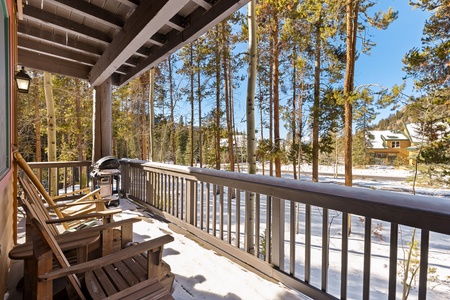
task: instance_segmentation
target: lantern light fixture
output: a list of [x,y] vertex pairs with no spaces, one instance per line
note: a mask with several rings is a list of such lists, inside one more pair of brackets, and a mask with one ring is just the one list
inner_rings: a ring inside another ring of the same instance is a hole
[[14,77],[15,79],[18,91],[18,92],[23,93],[28,93],[29,91],[30,84],[31,80],[31,78],[25,71],[23,66],[20,71],[16,73]]

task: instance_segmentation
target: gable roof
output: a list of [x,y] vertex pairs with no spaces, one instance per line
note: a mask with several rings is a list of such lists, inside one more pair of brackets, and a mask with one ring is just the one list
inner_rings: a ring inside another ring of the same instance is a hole
[[373,131],[368,131],[367,140],[367,142],[368,148],[375,149],[386,149],[388,148],[386,144],[386,142],[390,141],[394,141],[409,140],[407,136],[401,132],[388,130],[371,130]]
[[92,85],[97,86],[103,82],[111,76],[113,85],[121,86],[154,66],[181,47],[193,41],[215,25],[246,4],[250,0],[17,0],[18,12],[18,65],[78,78],[89,80]]
[[407,133],[412,143],[419,143],[426,142],[427,140],[427,138],[421,133],[421,129],[419,124],[415,123],[404,124]]

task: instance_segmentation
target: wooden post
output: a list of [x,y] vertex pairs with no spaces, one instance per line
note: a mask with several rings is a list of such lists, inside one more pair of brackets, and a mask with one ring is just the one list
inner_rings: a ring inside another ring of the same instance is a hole
[[111,84],[111,77],[106,80],[100,85],[95,87],[93,117],[94,120],[93,125],[93,151],[92,160],[94,162],[105,156],[112,155],[112,107]]

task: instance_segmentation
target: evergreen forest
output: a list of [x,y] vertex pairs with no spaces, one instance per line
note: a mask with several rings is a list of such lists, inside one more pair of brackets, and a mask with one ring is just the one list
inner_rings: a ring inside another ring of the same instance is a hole
[[[376,45],[368,33],[373,30],[387,30],[399,14],[393,7],[378,12],[375,0],[257,0],[255,4],[255,15],[247,15],[247,8],[242,9],[214,27],[194,42],[186,46],[126,85],[113,88],[113,155],[119,158],[129,158],[236,171],[240,171],[239,164],[247,162],[246,128],[241,126],[246,122],[245,91],[249,76],[249,23],[256,22],[257,57],[254,90],[256,161],[269,161],[269,175],[279,176],[282,164],[292,164],[295,171],[300,163],[310,163],[313,167],[313,182],[318,180],[318,165],[329,163],[337,157],[351,176],[352,165],[365,165],[366,132],[371,129],[397,129],[401,122],[394,122],[395,117],[403,122],[420,123],[427,138],[416,158],[416,163],[431,165],[445,176],[450,159],[450,0],[410,0],[410,6],[429,12],[429,17],[423,29],[422,43],[405,54],[403,59],[404,69],[408,77],[414,80],[415,96],[404,95],[402,77],[397,85],[384,87],[375,82],[369,85],[355,86],[355,62],[360,56],[369,54]],[[18,115],[19,150],[27,161],[48,161],[48,129],[56,130],[56,160],[61,161],[91,160],[92,142],[93,90],[87,81],[51,74],[50,84],[55,111],[53,116],[49,116],[45,93],[44,71],[30,70],[32,81],[30,92],[19,96]],[[393,108],[392,118],[373,124],[381,108]]]

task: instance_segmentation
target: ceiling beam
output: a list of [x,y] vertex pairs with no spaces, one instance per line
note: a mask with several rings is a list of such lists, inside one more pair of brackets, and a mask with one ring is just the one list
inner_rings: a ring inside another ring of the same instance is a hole
[[108,26],[113,26],[117,28],[123,26],[124,20],[115,14],[108,11],[100,7],[85,1],[73,0],[46,0],[46,2],[53,3],[59,6],[67,9],[76,11],[76,14],[83,16],[87,18],[96,20],[96,21]]
[[158,1],[142,1],[131,16],[126,21],[123,27],[115,36],[111,43],[97,63],[92,69],[90,76],[90,81],[93,86],[98,86],[114,73],[114,71],[146,42],[159,30],[161,25],[166,23],[182,8],[190,1],[188,0],[162,0]]
[[71,61],[87,65],[92,67],[96,62],[99,56],[100,55],[87,55],[83,53],[57,47],[51,45],[47,43],[43,43],[24,38],[19,36],[18,39],[18,47],[21,49],[25,49],[34,52],[51,56],[64,60]]
[[178,31],[182,31],[188,24],[187,20],[179,15],[176,15],[172,18],[171,18],[167,24],[169,26]]
[[124,76],[120,76],[119,83],[119,87],[129,82],[130,80],[146,71],[188,43],[193,41],[215,25],[246,4],[250,0],[219,0],[207,11],[201,8],[196,9],[189,17],[191,21],[191,24],[181,32],[177,32],[173,31],[167,35],[167,41],[161,48],[153,47],[152,52],[147,58],[142,60],[136,67]]
[[119,2],[133,9],[135,9],[139,4],[139,0],[116,0]]
[[65,36],[48,31],[41,29],[36,28],[19,23],[18,28],[18,34],[21,35],[29,36],[36,39],[44,40],[47,42],[53,43],[64,47],[71,48],[75,48],[81,51],[88,53],[92,53],[100,56],[106,48],[104,44],[98,45],[88,43],[77,40],[68,36]]
[[203,0],[193,0],[193,2],[194,2],[205,9],[206,10],[207,10],[211,9],[212,5],[207,2]]
[[18,64],[30,68],[36,69],[62,75],[83,79],[87,79],[91,67],[81,64],[59,59],[54,57],[45,55],[19,48],[18,51]]
[[35,21],[52,24],[51,25],[73,33],[97,40],[106,43],[110,43],[112,39],[109,35],[103,32],[79,23],[73,21],[43,10],[27,4],[24,8],[24,19],[30,18]]

